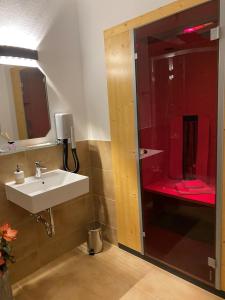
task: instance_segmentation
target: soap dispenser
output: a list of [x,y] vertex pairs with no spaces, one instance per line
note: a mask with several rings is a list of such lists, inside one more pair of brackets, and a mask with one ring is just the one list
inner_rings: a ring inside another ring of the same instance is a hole
[[16,170],[14,173],[15,176],[15,180],[16,184],[20,184],[24,183],[24,171],[21,171],[20,167],[18,166],[20,165],[17,165]]

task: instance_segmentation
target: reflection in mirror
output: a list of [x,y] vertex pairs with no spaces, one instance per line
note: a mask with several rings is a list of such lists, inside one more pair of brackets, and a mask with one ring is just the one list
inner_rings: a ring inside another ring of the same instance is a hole
[[44,137],[47,135],[51,127],[50,122],[45,75],[37,68],[20,67],[16,66],[0,65],[0,128],[2,135],[6,139],[14,141],[17,140],[21,140]]

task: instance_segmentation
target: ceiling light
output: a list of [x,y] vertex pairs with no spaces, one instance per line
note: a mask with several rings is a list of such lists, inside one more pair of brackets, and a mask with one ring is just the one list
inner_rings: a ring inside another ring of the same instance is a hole
[[16,47],[6,46],[0,46],[0,64],[14,65],[18,66],[37,67],[38,65],[38,52],[35,50],[28,49]]

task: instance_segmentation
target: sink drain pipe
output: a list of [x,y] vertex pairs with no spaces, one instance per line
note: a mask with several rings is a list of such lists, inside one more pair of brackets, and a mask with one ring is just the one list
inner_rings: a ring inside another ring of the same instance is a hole
[[50,220],[45,220],[47,219],[40,214],[42,213],[35,214],[31,214],[31,216],[32,216],[36,219],[37,223],[38,223],[42,224],[45,228],[46,232],[49,237],[53,237],[55,234],[55,227],[53,215],[51,207],[45,211],[48,213],[48,219]]

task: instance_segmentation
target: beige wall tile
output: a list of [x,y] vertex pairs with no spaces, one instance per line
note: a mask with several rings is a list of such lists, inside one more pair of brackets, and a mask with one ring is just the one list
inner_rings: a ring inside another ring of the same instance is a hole
[[110,141],[89,141],[89,145],[91,164],[91,179],[92,189],[95,205],[95,220],[102,224],[104,229],[104,238],[108,241],[114,244],[117,244],[116,229],[116,219],[115,198],[113,177],[112,170],[111,143]]
[[105,170],[112,170],[112,161],[111,146],[111,142],[109,141],[89,141],[89,146],[91,161],[91,165],[93,168],[97,168]]
[[9,267],[10,273],[10,281],[13,283],[17,282],[17,281],[26,276],[32,273],[41,267],[40,260],[37,250],[34,250],[31,254],[20,260],[18,258],[15,264],[11,264]]
[[85,196],[86,202],[86,206],[88,207],[88,211],[89,217],[88,215],[89,220],[88,218],[89,223],[93,223],[92,222],[96,221],[95,216],[95,203],[93,195],[90,192],[89,194]]
[[91,201],[89,201],[88,197],[79,197],[79,198],[69,201],[68,202],[53,208],[53,214],[55,222],[55,228],[56,232],[56,236],[50,239],[46,236],[46,232],[39,225],[38,235],[39,233],[38,240],[39,246],[48,243],[53,240],[59,239],[60,238],[64,238],[65,234],[67,235],[73,232],[78,229],[82,228],[87,231],[88,223],[92,221],[93,216],[92,214],[93,210],[91,205]]
[[92,177],[93,183],[92,181],[93,187],[93,193],[96,194],[104,196],[110,199],[115,199],[114,185],[113,180],[113,176],[112,171],[108,171],[94,168],[92,168]]
[[62,168],[62,149],[61,145],[59,146],[49,147],[47,148],[29,151],[26,152],[29,174],[26,176],[31,176],[35,174],[35,163],[36,161],[40,161],[43,166],[47,167],[48,170],[53,170],[58,168]]
[[30,255],[34,252],[35,249],[38,249],[38,243],[37,236],[38,230],[40,225],[32,218],[30,216],[23,221],[15,226],[18,231],[17,238],[12,244],[13,253],[18,260],[21,260]]
[[67,233],[66,230],[64,236],[59,238],[54,239],[50,239],[47,243],[39,247],[39,257],[41,266],[42,266],[50,262],[54,259],[76,247],[86,241],[87,237],[87,230],[83,228],[79,228],[81,229],[74,230],[73,232]]
[[0,186],[0,224],[5,223],[9,223],[13,225],[13,226],[17,226],[19,223],[24,221],[24,220],[29,218],[29,216],[28,212],[16,205],[6,199],[5,189],[4,186]]
[[12,154],[10,155],[6,155],[0,156],[0,184],[2,185],[7,182],[10,181],[14,180],[14,172],[16,169],[16,165],[19,164],[24,171],[26,172],[24,173],[28,173],[26,156],[25,152],[21,152],[21,153]]
[[83,141],[81,142],[77,142],[77,154],[79,159],[80,165],[80,169],[89,169],[91,166],[90,159],[89,146],[88,141]]
[[[90,162],[90,158],[88,141],[82,141],[76,143],[77,150],[77,154],[79,161],[80,166],[80,170],[89,169],[91,165]],[[73,170],[74,168],[74,162],[71,150],[71,146],[69,143],[69,150],[68,161],[70,170]]]
[[[91,169],[80,169],[78,173],[81,175],[82,175],[86,176],[91,177]],[[89,180],[89,183],[91,183],[91,180]]]
[[55,207],[54,212],[54,214],[56,221],[55,225],[57,229],[57,234],[58,236],[63,235],[61,236],[65,235],[65,232],[70,233],[76,229],[82,227],[86,227],[89,220],[89,211],[84,197],[80,197],[80,198],[75,199],[68,202],[64,205]]
[[116,212],[115,201],[110,199],[105,198],[102,196],[94,195],[95,207],[95,218],[101,223],[106,225],[110,227],[116,228],[117,227],[116,220]]
[[116,245],[118,244],[117,237],[117,230],[115,228],[107,226],[103,224],[102,226],[103,230],[103,234],[104,240],[105,240],[112,244]]

